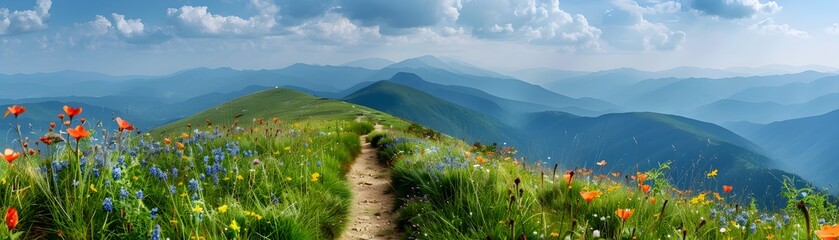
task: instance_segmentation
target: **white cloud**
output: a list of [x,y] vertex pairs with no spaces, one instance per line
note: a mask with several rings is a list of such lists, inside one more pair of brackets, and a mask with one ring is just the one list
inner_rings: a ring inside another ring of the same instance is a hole
[[467,1],[463,2],[459,18],[457,22],[465,27],[470,28],[473,36],[486,39],[508,40],[553,45],[568,47],[572,50],[585,49],[599,51],[601,30],[589,24],[585,16],[580,14],[573,15],[561,9],[558,0],[530,0],[524,1],[502,0],[483,0],[481,1]]
[[825,27],[825,31],[829,34],[835,35],[839,35],[839,23],[834,23],[826,28]]
[[277,14],[280,8],[271,2],[262,0],[251,0],[252,5],[259,10],[259,14],[245,19],[241,17],[233,15],[227,16],[211,13],[206,6],[183,6],[177,9],[171,7],[167,11],[167,15],[173,23],[175,27],[178,31],[178,35],[186,37],[256,37],[272,33],[277,25]]
[[[105,35],[111,30],[112,26],[111,22],[106,18],[104,16],[98,15],[97,15],[95,20],[84,24],[84,27],[86,27],[88,31],[88,34],[93,35]],[[124,15],[123,18],[124,20]]]
[[[128,19],[123,15],[115,13],[112,14],[113,22],[113,28],[118,36],[127,42],[137,44],[155,44],[167,41],[172,38],[170,35],[164,33],[160,30],[148,30],[140,18],[134,19]],[[106,23],[97,16],[97,20],[94,20],[93,24],[108,25],[111,23]]]
[[770,35],[783,35],[797,37],[808,37],[809,35],[807,32],[796,29],[787,24],[776,24],[772,18],[767,18],[763,20],[749,26],[748,29],[756,32],[761,34]]
[[681,0],[691,9],[702,14],[721,18],[734,19],[749,18],[754,16],[759,13],[769,14],[773,14],[783,9],[776,1],[770,1],[763,3],[759,0]]
[[613,0],[614,5],[623,10],[645,14],[670,14],[679,12],[682,8],[681,3],[675,1],[671,1],[655,2],[650,6],[642,6],[638,4],[638,2],[631,0]]
[[0,36],[5,35],[12,35],[25,33],[45,29],[47,27],[45,20],[50,16],[49,11],[52,4],[51,0],[37,0],[34,9],[30,10],[24,10],[20,11],[18,10],[11,12],[6,8],[0,8]]
[[604,38],[610,45],[619,49],[628,50],[663,51],[675,50],[680,47],[686,38],[686,34],[682,31],[671,30],[669,27],[662,23],[651,22],[644,17],[645,14],[667,14],[670,10],[666,7],[654,7],[666,3],[659,3],[651,7],[641,7],[637,2],[629,0],[622,0],[614,2],[618,9],[611,9],[604,12],[603,19]]
[[340,14],[330,12],[319,18],[308,21],[300,26],[292,27],[290,31],[309,40],[332,44],[353,44],[378,39],[381,37],[378,26],[368,27],[359,26],[353,23],[346,17]]

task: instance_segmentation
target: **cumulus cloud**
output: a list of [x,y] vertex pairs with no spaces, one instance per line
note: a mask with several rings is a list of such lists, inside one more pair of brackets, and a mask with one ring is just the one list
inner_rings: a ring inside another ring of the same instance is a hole
[[[170,35],[164,33],[159,29],[151,31],[147,30],[141,19],[128,19],[123,15],[115,13],[112,14],[114,30],[119,37],[127,42],[137,44],[155,44],[164,42],[172,38]],[[94,21],[99,21],[102,19],[98,19]],[[104,25],[104,22],[100,23]]]
[[251,0],[251,5],[259,11],[259,14],[246,19],[238,16],[232,15],[227,16],[218,14],[211,13],[206,6],[183,6],[179,8],[169,8],[167,11],[167,16],[173,24],[179,36],[188,37],[255,37],[272,33],[277,25],[277,15],[280,8],[272,2],[263,0]]
[[502,0],[484,0],[480,1],[469,1],[463,2],[459,17],[457,22],[462,25],[471,29],[471,33],[478,38],[522,41],[536,43],[561,45],[584,49],[599,50],[601,30],[589,24],[585,16],[579,14],[573,15],[560,9],[558,0],[534,0],[524,1]]
[[643,14],[670,14],[679,12],[683,8],[680,2],[674,1],[670,1],[654,2],[648,6],[642,6],[638,4],[638,2],[631,0],[615,0],[613,3],[619,8],[628,11],[635,12]]
[[364,26],[379,26],[383,34],[396,34],[405,33],[402,29],[434,26],[441,22],[457,20],[460,14],[459,10],[462,6],[460,0],[405,0],[401,1],[385,0],[347,0],[341,2],[337,10],[348,18],[359,23]]
[[380,38],[379,30],[378,26],[366,27],[357,25],[353,23],[346,17],[340,14],[330,12],[319,18],[308,21],[289,30],[297,35],[307,39],[329,44],[354,44]]
[[686,34],[682,31],[675,31],[661,23],[654,23],[644,18],[644,13],[652,14],[665,12],[659,11],[654,8],[641,7],[635,1],[620,1],[617,9],[611,9],[604,12],[602,21],[604,32],[603,37],[610,45],[620,49],[627,50],[664,51],[677,49],[686,40]]
[[797,37],[807,37],[809,36],[807,32],[796,29],[787,24],[776,24],[772,18],[768,18],[751,25],[750,25],[748,29],[757,32],[761,34],[770,35],[783,35]]
[[832,25],[828,26],[825,30],[828,34],[839,35],[839,23],[833,23]]
[[46,29],[47,26],[45,22],[48,17],[50,16],[49,11],[52,5],[51,0],[37,0],[34,9],[30,10],[23,10],[21,11],[17,10],[10,12],[10,10],[6,8],[0,8],[0,36],[5,35],[13,35],[36,31],[39,30]]
[[779,11],[783,8],[775,1],[770,1],[763,3],[759,0],[683,0],[693,10],[702,14],[717,17],[729,19],[739,19],[752,17],[759,13],[764,13],[771,14]]

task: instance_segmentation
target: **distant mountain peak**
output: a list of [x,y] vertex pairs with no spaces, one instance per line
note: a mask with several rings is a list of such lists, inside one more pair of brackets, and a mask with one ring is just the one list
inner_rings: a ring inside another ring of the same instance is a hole
[[414,81],[426,81],[416,74],[408,72],[399,72],[395,74],[388,80],[393,81],[411,82]]

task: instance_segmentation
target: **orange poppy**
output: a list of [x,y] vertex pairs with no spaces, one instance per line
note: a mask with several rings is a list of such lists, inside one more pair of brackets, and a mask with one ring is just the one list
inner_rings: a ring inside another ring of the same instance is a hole
[[617,172],[613,172],[610,174],[614,177],[616,177],[616,178],[621,176],[621,172],[619,171]]
[[620,219],[625,222],[632,214],[633,212],[633,210],[629,209],[618,209],[616,212],[616,213]]
[[821,230],[816,230],[815,232],[819,239],[824,240],[837,240],[838,237],[839,239],[839,225],[835,225],[831,226],[827,225],[821,226]]
[[7,148],[3,154],[2,154],[4,158],[8,163],[12,163],[15,160],[20,156],[20,153],[8,148]]
[[466,158],[470,158],[471,157],[471,153],[467,151],[468,152],[464,152],[464,157]]
[[79,140],[83,138],[88,137],[92,134],[91,133],[86,131],[86,129],[81,125],[78,126],[74,128],[68,128],[67,130],[68,134],[78,141]]
[[186,146],[182,143],[178,142],[177,144],[177,148],[180,150],[183,150],[185,147]]
[[65,117],[65,115],[63,114],[58,114],[58,118],[61,120],[63,120]]
[[167,145],[171,144],[171,140],[168,138],[164,138],[164,143]]
[[645,184],[641,184],[640,186],[639,184],[640,189],[646,194],[647,193],[649,193],[650,189],[650,185]]
[[14,208],[8,208],[6,212],[5,219],[6,224],[9,230],[14,229],[18,223],[18,213],[16,209]]
[[638,183],[642,183],[646,181],[648,177],[649,176],[645,173],[637,172],[635,178],[635,179]]
[[6,117],[10,114],[13,114],[16,118],[21,114],[25,112],[26,108],[21,106],[15,105],[14,105],[10,107],[7,107],[7,110],[5,114],[4,113],[4,117]]
[[479,156],[474,159],[478,162],[477,163],[482,165],[486,163],[487,161],[486,159],[480,156]]
[[70,121],[64,121],[64,125],[69,127],[71,123]]
[[280,119],[278,117],[274,117],[273,119],[273,123],[276,124],[278,123]]
[[598,166],[605,166],[607,164],[606,160],[602,160],[596,163]]
[[593,191],[583,192],[581,191],[580,193],[584,200],[588,203],[590,203],[593,199],[597,198],[600,194],[600,192],[598,191]]
[[86,123],[86,118],[80,118],[80,122],[83,124]]
[[649,197],[649,199],[648,199],[651,204],[655,204],[656,202],[656,198],[654,197]]
[[66,114],[71,118],[72,118],[77,115],[79,115],[82,111],[82,107],[74,108],[73,108],[66,105],[63,108]]
[[134,126],[119,117],[118,117],[115,119],[118,124],[119,130],[120,131],[127,130],[132,131],[130,130],[134,130]]
[[733,190],[733,186],[727,185],[723,185],[723,189],[725,193],[728,193]]

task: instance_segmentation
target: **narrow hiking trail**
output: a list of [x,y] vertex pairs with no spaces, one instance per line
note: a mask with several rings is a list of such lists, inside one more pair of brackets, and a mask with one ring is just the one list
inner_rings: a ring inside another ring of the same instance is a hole
[[[390,169],[378,162],[377,151],[366,139],[366,135],[360,137],[362,144],[361,154],[355,160],[348,175],[348,180],[351,186],[353,194],[348,226],[342,238],[346,240],[371,239],[399,239],[395,218],[391,210],[396,198],[395,194],[391,188],[391,176]],[[374,128],[378,131],[382,131],[382,126],[377,124]]]

